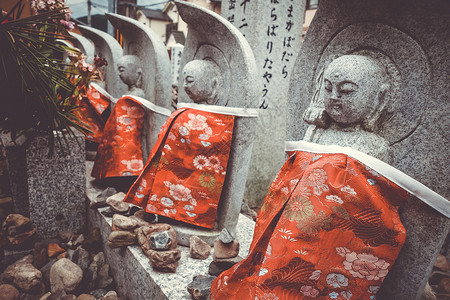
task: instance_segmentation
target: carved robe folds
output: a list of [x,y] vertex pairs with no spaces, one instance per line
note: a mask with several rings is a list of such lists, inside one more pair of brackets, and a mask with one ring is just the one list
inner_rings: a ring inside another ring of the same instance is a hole
[[406,234],[396,208],[409,197],[409,193],[388,179],[358,160],[342,153],[316,153],[308,151],[294,151],[286,162],[271,185],[257,220],[254,236],[248,257],[230,269],[221,274],[212,284],[211,299],[356,299],[372,299],[396,259],[405,240]]
[[234,122],[234,116],[188,108],[181,108],[174,112],[167,120],[161,129],[158,139],[149,156],[148,161],[143,171],[128,193],[124,200],[145,208],[147,212],[165,216],[181,221],[203,227],[213,228],[225,178],[231,145]]

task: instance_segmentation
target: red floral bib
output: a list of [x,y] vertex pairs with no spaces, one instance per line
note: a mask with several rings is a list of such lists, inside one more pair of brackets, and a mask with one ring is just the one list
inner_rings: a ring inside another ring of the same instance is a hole
[[200,110],[183,108],[173,112],[161,129],[157,142],[150,153],[148,162],[143,171],[126,196],[124,201],[132,203],[145,208],[147,212],[165,216],[181,221],[203,227],[210,228],[214,226],[217,210],[224,182],[231,145],[234,122],[234,116],[202,111]]
[[257,220],[254,236],[248,257],[216,278],[212,285],[211,299],[257,299],[261,300],[294,299],[373,299],[380,286],[398,255],[405,240],[406,233],[398,215],[397,206],[410,196],[403,189],[360,162],[344,154],[319,154],[297,151],[288,159],[271,185]]
[[139,175],[143,168],[143,160],[141,144],[141,140],[145,111],[141,104],[135,100],[129,97],[123,97],[118,100],[105,125],[101,142],[98,148],[97,155],[91,175],[98,179],[113,177],[128,176],[135,176]]

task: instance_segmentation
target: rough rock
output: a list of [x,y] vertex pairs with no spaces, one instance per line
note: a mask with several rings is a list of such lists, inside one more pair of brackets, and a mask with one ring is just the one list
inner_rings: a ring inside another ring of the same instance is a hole
[[3,231],[7,232],[7,237],[9,241],[12,245],[18,245],[23,243],[30,239],[36,232],[36,228],[33,228],[29,218],[19,214],[9,214],[3,223],[2,228]]
[[[113,210],[109,208],[104,210],[103,211],[102,209],[101,214],[105,216],[105,217],[112,218],[114,214],[115,214],[119,213],[114,211]],[[124,212],[123,214],[125,214]]]
[[61,298],[61,300],[76,300],[77,298],[78,297],[72,294],[68,294],[70,295],[66,295]]
[[74,235],[72,231],[68,230],[62,230],[58,232],[58,236],[61,241],[61,242],[66,243],[70,241]]
[[223,242],[223,243],[228,244],[234,241],[235,238],[228,229],[224,228],[219,234],[218,239]]
[[48,300],[52,294],[50,293],[52,292],[49,292],[45,293],[45,294],[41,296],[42,297],[38,299],[40,300]]
[[52,260],[51,260],[45,265],[41,268],[40,269],[44,282],[45,283],[49,285],[50,283],[50,271],[53,264],[58,260],[54,259]]
[[130,204],[122,201],[125,197],[125,194],[121,192],[118,193],[113,195],[107,198],[106,203],[110,206],[111,210],[116,212],[119,213],[127,213],[130,208]]
[[239,253],[239,242],[235,240],[233,242],[225,244],[220,240],[216,240],[214,243],[214,258],[231,258],[236,257]]
[[136,211],[134,214],[135,217],[147,222],[151,223],[155,221],[156,217],[156,215],[154,214],[148,213],[143,209]]
[[82,279],[83,273],[80,267],[68,259],[66,258],[62,258],[54,263],[50,271],[50,286],[52,293],[60,291],[64,291],[67,293],[74,291],[78,286]]
[[22,291],[31,293],[39,291],[42,281],[42,273],[32,265],[33,258],[32,255],[28,255],[9,266],[6,269],[0,276],[1,281],[5,283],[10,283],[12,284]]
[[51,243],[49,244],[48,245],[48,257],[50,257],[50,258],[58,255],[66,251],[62,248],[56,243]]
[[94,295],[86,294],[82,294],[78,296],[77,300],[96,300],[96,297],[92,296]]
[[91,252],[97,253],[102,250],[102,245],[100,229],[98,228],[93,228],[88,234],[86,238],[82,244],[83,248]]
[[450,294],[450,277],[445,277],[444,279],[443,277],[439,283],[438,287],[441,292],[446,294]]
[[439,254],[435,262],[434,267],[435,267],[443,271],[449,271],[450,269],[450,265],[447,259],[444,255],[440,254]]
[[83,244],[85,241],[85,236],[82,234],[81,234],[73,241],[73,245],[76,246]]
[[103,297],[103,296],[107,294],[107,291],[103,289],[97,289],[92,291],[88,294],[91,294],[93,296],[97,299],[99,299]]
[[134,215],[130,216],[129,218],[135,221],[137,225],[137,227],[139,227],[151,225],[151,223],[139,218]]
[[241,213],[246,216],[255,221],[256,221],[257,216],[257,212],[249,207],[247,199],[244,198],[241,207]]
[[174,249],[176,250],[160,251],[150,250],[146,253],[150,260],[150,264],[154,269],[165,272],[170,272],[175,273],[178,266],[178,262],[181,257],[181,251],[178,249]]
[[97,284],[98,288],[102,288],[106,289],[107,288],[112,284],[113,280],[111,276],[110,275],[110,267],[108,264],[104,264],[98,271],[97,276]]
[[172,227],[168,224],[160,223],[156,223],[158,224],[152,224],[148,226],[141,227],[136,230],[137,234],[137,240],[143,251],[148,257],[150,257],[148,253],[147,252],[151,251],[150,243],[149,241],[152,234],[159,231],[169,231],[171,234],[172,239],[172,243],[170,247],[170,249],[176,249],[177,247],[177,243],[176,234]]
[[136,242],[136,234],[132,232],[124,231],[112,231],[109,236],[108,238],[108,242],[107,243],[109,247],[114,248],[126,246],[135,244]]
[[127,231],[132,230],[138,227],[138,222],[132,218],[117,214],[114,214],[112,218],[112,230],[115,231],[119,230],[123,230]]
[[188,284],[187,289],[190,294],[191,294],[193,299],[198,300],[206,300],[210,294],[211,286],[213,280],[217,277],[213,276],[198,275],[193,277],[193,281],[192,282]]
[[98,195],[90,202],[90,207],[93,208],[97,208],[107,206],[107,204],[106,200],[111,196],[117,193],[117,190],[113,187],[108,187],[104,190]]
[[100,300],[117,300],[119,299],[117,293],[114,291],[110,291],[104,295]]
[[237,257],[225,259],[216,259],[216,258],[210,263],[208,272],[210,275],[217,276],[224,271],[229,269],[234,265],[242,260],[243,258],[239,256],[237,256]]
[[83,248],[79,247],[81,248],[76,249],[73,254],[71,258],[71,260],[81,268],[83,272],[88,268],[91,262],[91,258],[89,252]]
[[13,285],[7,284],[0,284],[0,298],[4,300],[18,300],[19,298],[19,292]]
[[162,251],[171,249],[173,242],[172,236],[173,238],[173,236],[170,231],[166,230],[162,231],[159,231],[152,233],[149,240],[149,244],[152,250]]
[[40,269],[41,268],[47,264],[49,260],[48,253],[47,245],[45,243],[41,243],[37,242],[34,247],[33,264],[36,268]]
[[191,236],[190,239],[190,256],[195,259],[205,259],[209,257],[211,250],[211,246],[210,246],[200,238],[196,236]]
[[427,283],[425,287],[421,297],[420,300],[437,300],[436,296],[433,291],[430,285]]

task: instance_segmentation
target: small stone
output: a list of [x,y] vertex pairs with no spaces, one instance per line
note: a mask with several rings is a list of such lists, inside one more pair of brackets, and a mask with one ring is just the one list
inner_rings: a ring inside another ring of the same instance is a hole
[[109,208],[108,208],[104,210],[101,210],[101,214],[105,216],[105,217],[112,218],[114,214],[116,214],[118,213],[114,211]]
[[248,204],[248,200],[244,198],[241,207],[241,213],[254,221],[256,220],[257,216],[257,215],[256,211],[250,208]]
[[126,196],[124,193],[120,192],[118,193],[113,195],[107,198],[106,203],[110,206],[111,210],[120,213],[127,213],[130,208],[130,204],[122,201]]
[[210,254],[211,250],[211,246],[210,246],[200,238],[196,236],[191,236],[190,239],[190,256],[195,259],[200,259],[202,260],[208,258]]
[[81,268],[83,272],[88,268],[91,262],[91,258],[89,252],[83,248],[79,247],[81,248],[76,249],[73,254],[71,260]]
[[136,212],[142,210],[139,206],[133,205],[130,206],[129,215],[131,216],[135,214]]
[[83,273],[80,267],[68,259],[66,258],[62,258],[54,263],[50,271],[50,287],[53,294],[59,291],[64,291],[69,293],[73,291],[77,288],[81,281],[83,276]]
[[96,300],[97,298],[91,295],[87,294],[82,294],[78,296],[77,300]]
[[115,188],[111,187],[108,187],[104,190],[98,195],[90,202],[90,207],[93,208],[97,208],[107,206],[106,200],[111,196],[117,193],[117,191]]
[[436,296],[428,282],[425,287],[421,297],[420,300],[437,300]]
[[19,233],[27,231],[31,229],[31,224],[30,219],[22,215],[18,214],[9,214],[4,221],[2,226],[2,230],[7,231],[9,227],[14,226],[14,230],[17,231],[15,234],[19,234]]
[[229,269],[237,263],[241,261],[243,258],[239,256],[236,257],[227,259],[216,259],[210,263],[209,268],[209,274],[214,276],[218,276],[220,274],[224,271]]
[[150,260],[150,265],[155,269],[164,272],[170,272],[175,273],[178,266],[178,262],[181,257],[181,251],[177,249],[173,250],[163,251],[148,250],[147,254]]
[[117,300],[119,299],[117,293],[114,291],[109,291],[108,293],[103,296],[100,300]]
[[193,299],[198,300],[206,300],[210,294],[211,286],[213,280],[217,277],[213,276],[197,275],[193,277],[193,281],[192,282],[188,284],[187,289],[190,294],[191,294]]
[[47,245],[45,243],[41,243],[37,242],[34,247],[33,264],[37,269],[43,268],[42,267],[46,264],[47,264],[49,260],[48,253]]
[[45,283],[49,285],[50,283],[50,272],[51,268],[56,261],[56,259],[52,259],[54,260],[49,261],[46,265],[41,268],[40,271],[41,271],[44,282]]
[[109,287],[112,284],[113,280],[109,273],[110,269],[110,267],[108,264],[104,264],[98,271],[98,282],[97,286],[100,288],[104,288],[105,289]]
[[31,229],[31,230],[17,234],[13,236],[8,236],[8,241],[13,245],[17,245],[22,244],[29,240],[32,236],[33,238],[37,230],[36,228]]
[[0,284],[0,298],[3,300],[15,300],[19,299],[19,292],[13,285],[7,284]]
[[156,223],[158,224],[152,224],[148,226],[141,227],[136,230],[138,243],[141,247],[144,253],[149,257],[149,256],[147,252],[152,250],[150,244],[150,237],[153,233],[161,231],[169,231],[171,235],[172,242],[170,248],[171,249],[176,249],[177,247],[177,243],[176,234],[172,227],[168,224],[160,223]]
[[88,234],[85,240],[82,244],[83,248],[87,250],[88,251],[96,253],[100,252],[102,249],[102,240],[100,230],[99,228],[93,228]]
[[71,294],[67,295],[66,295],[61,298],[61,300],[76,300],[77,298],[75,295]]
[[9,266],[6,269],[0,276],[1,282],[6,283],[12,284],[22,291],[31,293],[39,291],[41,287],[42,279],[42,273],[31,264],[33,260],[32,255],[28,255]]
[[435,262],[434,266],[439,269],[445,272],[449,271],[450,269],[450,265],[447,259],[444,255],[440,254],[439,254]]
[[147,213],[144,209],[141,209],[134,213],[134,216],[144,221],[151,223],[155,221],[156,217],[156,215],[151,213]]
[[48,300],[50,298],[51,294],[51,292],[49,292],[45,293],[45,294],[41,296],[42,297],[38,299],[40,300]]
[[450,294],[450,277],[443,277],[439,283],[438,287],[441,292],[446,294]]
[[62,253],[65,252],[65,249],[61,248],[57,243],[52,243],[48,244],[48,257],[50,257],[50,258]]
[[112,218],[112,229],[113,231],[120,230],[126,230],[124,231],[132,230],[138,227],[138,223],[133,219],[132,218],[117,214],[114,214]]
[[109,247],[114,248],[126,246],[135,244],[137,240],[136,239],[136,234],[132,232],[124,231],[112,231],[109,236],[108,238],[108,242],[107,243]]
[[84,243],[85,239],[84,235],[82,234],[80,234],[73,242],[73,244],[75,247]]
[[107,292],[107,291],[103,289],[98,289],[94,290],[88,293],[90,294],[96,298],[96,299],[100,299],[101,298],[108,293]]
[[62,230],[58,232],[58,237],[60,238],[61,242],[65,243],[69,242],[72,238],[73,236],[73,232],[69,230]]
[[228,244],[234,241],[235,238],[227,228],[224,228],[219,234],[218,239],[222,241],[223,243]]
[[131,219],[135,221],[137,225],[137,227],[139,227],[151,225],[151,223],[143,220],[133,215],[129,217]]
[[172,246],[173,241],[171,233],[167,230],[163,231],[159,231],[151,234],[149,241],[149,246],[150,244],[151,249],[160,251],[169,250]]
[[239,242],[235,240],[230,243],[225,244],[220,240],[216,240],[214,243],[214,258],[229,258],[236,257],[239,253]]

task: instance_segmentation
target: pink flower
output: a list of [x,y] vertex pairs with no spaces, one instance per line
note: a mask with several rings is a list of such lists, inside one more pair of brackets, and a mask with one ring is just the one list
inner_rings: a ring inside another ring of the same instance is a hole
[[182,201],[188,201],[192,198],[190,189],[187,188],[180,184],[170,184],[169,189],[170,189],[169,192],[171,196],[177,200]]
[[122,109],[126,111],[127,111],[127,115],[131,118],[142,118],[144,115],[144,110],[140,107],[134,106],[128,107],[130,106],[122,106]]
[[365,278],[368,280],[383,280],[388,273],[388,268],[390,264],[384,260],[377,257],[371,254],[366,253],[362,253],[358,254],[354,252],[345,254],[345,259],[346,259],[343,263],[345,269],[349,271],[352,276],[359,278]]
[[126,168],[132,171],[141,171],[143,168],[143,161],[139,159],[133,159],[131,160],[123,160],[120,162],[128,167]]
[[186,126],[187,127],[192,130],[203,130],[207,128],[208,128],[208,126],[206,122],[206,117],[199,115],[190,114],[188,115],[190,119]]
[[311,297],[317,297],[319,293],[319,291],[313,287],[311,286],[302,286],[300,289],[300,290],[303,294],[303,295]]
[[258,299],[261,300],[279,300],[279,298],[275,295],[277,294],[271,293],[266,293],[260,298]]
[[210,162],[207,157],[202,155],[198,155],[193,159],[193,163],[196,168],[200,170],[201,170],[204,168],[205,168],[209,167],[210,163]]
[[329,191],[329,187],[325,183],[327,179],[328,179],[325,171],[321,169],[313,169],[307,176],[305,181],[305,185],[308,186],[313,187],[313,190],[316,195],[321,195],[323,190],[324,191]]
[[338,288],[348,286],[348,280],[344,275],[335,273],[331,273],[327,275],[326,280],[327,283],[334,288]]

